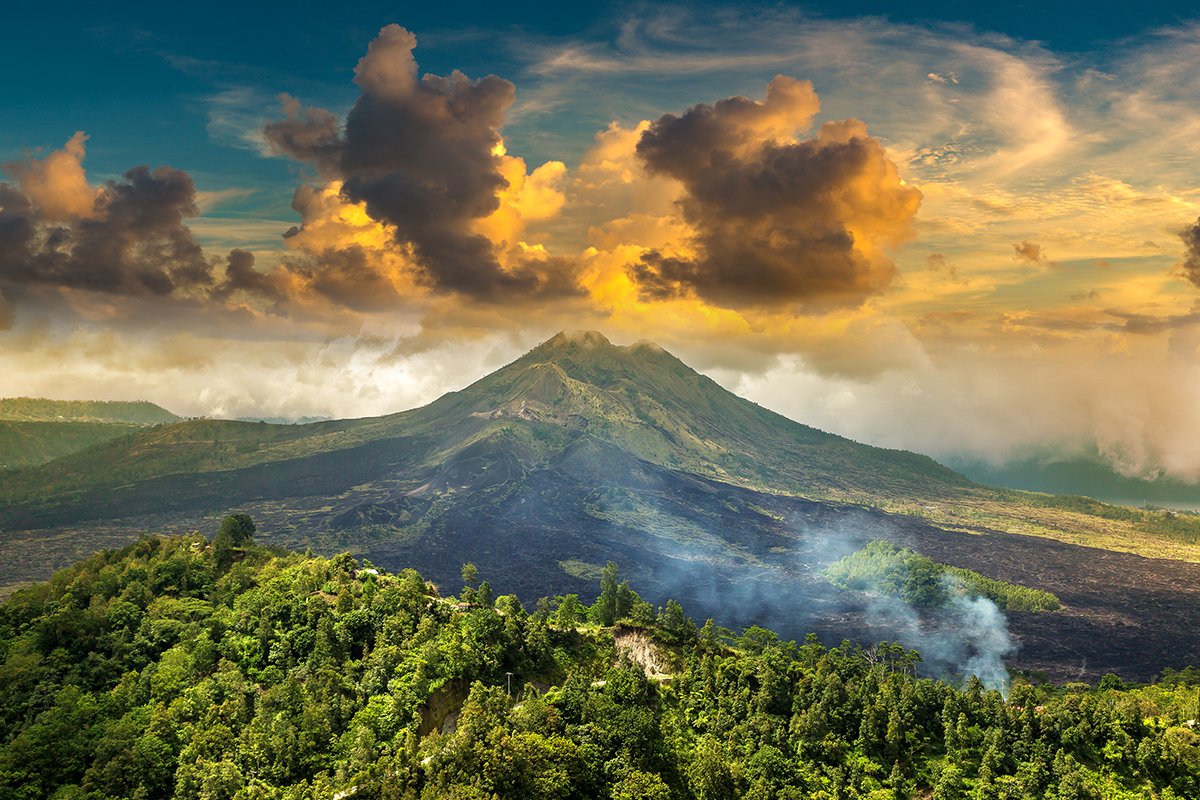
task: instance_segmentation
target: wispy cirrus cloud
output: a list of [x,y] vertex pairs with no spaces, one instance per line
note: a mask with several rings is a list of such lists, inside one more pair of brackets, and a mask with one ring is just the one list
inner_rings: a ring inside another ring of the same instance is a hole
[[226,87],[202,99],[207,118],[206,129],[211,139],[220,144],[248,150],[266,156],[271,154],[271,148],[263,132],[264,126],[273,118],[272,110],[277,104],[275,97],[257,88],[245,86]]

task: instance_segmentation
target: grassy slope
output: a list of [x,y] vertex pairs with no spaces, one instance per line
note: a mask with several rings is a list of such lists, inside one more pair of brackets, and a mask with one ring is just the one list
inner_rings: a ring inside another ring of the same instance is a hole
[[15,468],[39,465],[61,457],[122,436],[137,431],[139,426],[125,423],[0,421],[0,469]]
[[885,511],[922,517],[944,528],[972,532],[981,528],[1048,538],[1071,544],[1136,554],[1148,557],[1173,559],[1200,563],[1200,516],[1169,511],[1153,511],[1113,505],[1087,498],[1067,497],[1020,491],[979,488],[965,493],[952,501],[918,501],[887,499],[877,505]]
[[62,401],[20,397],[0,399],[0,469],[19,468],[40,465],[130,433],[146,426],[177,422],[180,418],[150,402]]

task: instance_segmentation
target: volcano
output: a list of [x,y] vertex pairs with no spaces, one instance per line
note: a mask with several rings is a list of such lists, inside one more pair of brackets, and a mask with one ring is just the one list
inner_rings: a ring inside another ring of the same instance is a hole
[[[1003,528],[1048,526],[1044,504],[980,486],[922,454],[873,447],[797,423],[731,393],[651,342],[619,346],[594,331],[558,334],[496,372],[420,408],[382,417],[292,425],[195,419],[141,430],[41,465],[0,474],[0,585],[43,577],[54,567],[146,532],[213,529],[221,514],[249,512],[266,540],[328,552],[349,551],[391,569],[411,566],[453,591],[463,563],[472,561],[495,586],[530,603],[541,596],[567,593],[594,594],[600,567],[612,559],[639,592],[658,603],[675,596],[690,610],[731,626],[763,624],[797,638],[811,631],[831,640],[888,638],[889,630],[872,613],[870,600],[827,584],[820,569],[873,539],[886,538],[941,561],[1058,594],[1067,608],[1057,614],[1010,614],[1020,646],[1015,663],[1059,676],[1113,671],[1138,677],[1200,660],[1187,623],[1200,609],[1200,565],[1142,558],[1011,533]],[[1053,511],[1062,525],[1082,525],[1098,517]]]
[[[290,425],[200,419],[154,427],[10,476],[0,484],[0,495],[11,504],[0,516],[5,529],[22,529],[165,510],[219,509],[260,499],[343,495],[346,502],[361,500],[415,508],[430,498],[502,488],[509,494],[541,472],[597,477],[614,469],[666,471],[764,492],[869,504],[882,498],[953,498],[972,485],[969,480],[923,455],[868,446],[794,422],[729,392],[651,342],[616,347],[597,331],[558,334],[522,357],[460,391],[450,393],[422,408],[383,417]],[[324,529],[344,529],[355,516],[340,502]],[[363,519],[382,520],[379,510],[363,509]]]

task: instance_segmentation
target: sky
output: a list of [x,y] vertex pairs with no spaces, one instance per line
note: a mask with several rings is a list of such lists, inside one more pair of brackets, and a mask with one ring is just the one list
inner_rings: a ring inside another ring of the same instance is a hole
[[596,328],[618,343],[654,340],[732,390],[800,421],[870,443],[998,464],[1026,457],[1097,455],[1123,474],[1200,482],[1200,17],[1185,4],[1141,3],[1084,15],[1068,4],[875,3],[490,5],[322,4],[130,3],[106,10],[65,3],[7,12],[18,35],[0,53],[0,396],[151,400],[185,416],[353,417],[403,411],[470,383],[562,329]]

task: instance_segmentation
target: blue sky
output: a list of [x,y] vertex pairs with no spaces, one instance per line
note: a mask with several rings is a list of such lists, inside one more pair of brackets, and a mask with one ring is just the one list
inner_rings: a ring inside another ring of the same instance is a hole
[[[7,77],[0,109],[0,156],[16,158],[27,148],[56,148],[78,128],[90,133],[89,168],[98,175],[114,175],[136,163],[167,163],[189,169],[201,183],[247,182],[268,185],[288,183],[288,166],[257,157],[209,131],[210,98],[232,88],[254,89],[261,99],[286,91],[316,103],[348,106],[354,98],[350,72],[364,45],[386,22],[398,22],[419,34],[421,67],[442,75],[457,67],[473,77],[494,72],[528,86],[528,44],[543,47],[566,41],[610,42],[627,19],[655,10],[655,4],[549,3],[455,4],[355,2],[332,7],[327,3],[237,3],[219,2],[184,4],[155,2],[22,4],[5,12],[10,34],[0,52],[0,69]],[[1099,53],[1147,30],[1196,17],[1196,7],[1188,3],[1111,3],[1081,11],[1078,3],[971,3],[949,2],[891,3],[848,0],[841,2],[763,4],[758,10],[791,9],[819,18],[842,19],[871,16],[924,25],[958,23],[1028,41],[1039,41],[1059,53]],[[683,5],[699,18],[731,8],[754,9],[754,4]],[[517,123],[510,134],[537,148],[538,137]],[[571,153],[541,153],[542,158],[577,156],[584,143],[575,138]],[[585,124],[565,115],[551,124],[564,128]],[[719,39],[706,43],[716,52],[723,48]]]

